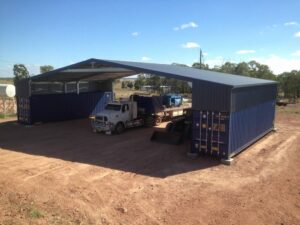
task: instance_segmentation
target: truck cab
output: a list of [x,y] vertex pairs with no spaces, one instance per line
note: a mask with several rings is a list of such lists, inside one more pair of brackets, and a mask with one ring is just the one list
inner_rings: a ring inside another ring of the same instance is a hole
[[126,101],[122,102],[112,102],[107,104],[104,110],[97,114],[96,115],[93,124],[93,128],[94,132],[102,132],[109,133],[114,132],[118,134],[122,133],[126,128],[130,126],[132,120],[133,121],[137,116],[137,111],[136,102],[132,101]]

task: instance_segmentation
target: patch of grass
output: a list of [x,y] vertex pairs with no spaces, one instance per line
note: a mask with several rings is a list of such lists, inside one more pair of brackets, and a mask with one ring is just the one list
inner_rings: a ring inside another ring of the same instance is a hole
[[119,88],[121,89],[114,89],[115,98],[117,99],[122,98],[127,98],[131,96],[129,95],[138,94],[144,95],[147,94],[145,95],[149,94],[148,92],[136,90],[132,89],[133,90],[127,89],[123,89]]
[[31,218],[35,218],[36,219],[44,217],[44,215],[40,210],[36,209],[32,209],[29,211],[29,215]]
[[0,83],[3,84],[13,84],[13,78],[9,77],[0,77]]
[[9,118],[17,116],[15,115],[17,114],[9,114],[3,115],[5,114],[0,114],[0,119]]
[[279,112],[291,114],[300,114],[300,109],[299,105],[297,108],[297,106],[295,107],[291,106],[287,106],[283,107],[284,106],[278,107],[277,105],[277,111]]

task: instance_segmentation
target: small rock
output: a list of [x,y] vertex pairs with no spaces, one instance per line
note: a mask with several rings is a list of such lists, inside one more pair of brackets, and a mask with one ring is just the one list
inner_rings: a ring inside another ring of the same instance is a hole
[[118,211],[122,213],[126,213],[127,211],[127,209],[123,207],[121,207],[117,208]]

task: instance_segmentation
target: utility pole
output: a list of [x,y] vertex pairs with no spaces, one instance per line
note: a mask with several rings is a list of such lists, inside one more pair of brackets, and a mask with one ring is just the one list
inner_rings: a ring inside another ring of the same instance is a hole
[[202,55],[203,57],[202,53],[202,49],[200,47],[200,55],[199,64],[200,70],[202,67]]

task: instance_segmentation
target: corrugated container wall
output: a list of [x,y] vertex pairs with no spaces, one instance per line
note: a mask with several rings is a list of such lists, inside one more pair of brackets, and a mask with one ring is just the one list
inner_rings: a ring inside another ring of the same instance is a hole
[[90,92],[86,93],[77,94],[75,93],[61,94],[37,95],[26,98],[19,97],[17,102],[18,106],[18,121],[22,123],[31,124],[39,122],[52,122],[68,120],[74,119],[85,118],[89,117],[90,115],[94,115],[104,109],[105,105],[112,100],[112,92]]
[[191,152],[207,154],[223,158],[228,158],[233,156],[241,151],[272,130],[274,126],[275,104],[277,89],[277,84],[265,85],[229,89],[225,86],[220,88],[218,85],[206,85],[195,82],[196,85],[193,84],[193,137]]
[[[78,84],[80,92],[78,95],[76,89],[72,89],[73,82],[66,83],[62,82],[32,82],[28,79],[23,79],[17,83],[17,102],[18,120],[20,123],[31,124],[39,122],[51,122],[90,117],[90,115],[94,115],[104,109],[106,104],[113,99],[111,82],[105,81],[107,82],[84,81]],[[67,91],[71,91],[71,93],[65,92],[64,87],[65,83],[67,86]],[[76,82],[75,83],[75,88],[77,87]]]
[[195,80],[194,82],[193,80],[192,93],[192,106],[194,110],[207,110],[226,111],[230,111],[231,91],[231,87],[229,86],[218,84],[202,81]]
[[277,84],[269,84],[267,85],[254,86],[239,88],[234,88],[232,91],[231,104],[229,144],[229,157],[234,155],[238,153],[272,130],[273,130],[274,126],[275,112],[275,107],[277,92]]
[[254,105],[243,109],[239,111],[232,112],[230,115],[229,146],[229,151],[228,155],[230,157],[238,153],[266,134],[274,129],[275,100],[271,100]]
[[260,104],[260,103],[270,101],[276,99],[277,91],[277,85],[275,84],[267,84],[269,85],[251,86],[249,87],[233,88],[231,94],[231,112],[239,111],[244,109],[247,108]]

